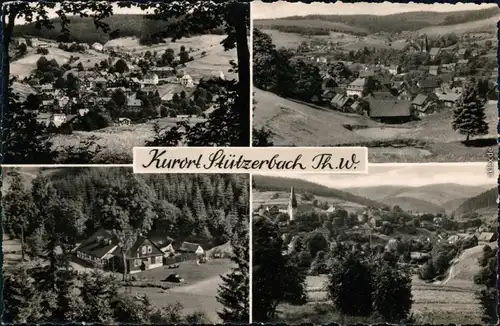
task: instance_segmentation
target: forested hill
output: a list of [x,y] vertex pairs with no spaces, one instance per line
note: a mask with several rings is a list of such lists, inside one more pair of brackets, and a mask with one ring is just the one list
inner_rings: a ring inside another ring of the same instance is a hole
[[297,192],[310,193],[318,196],[338,198],[339,199],[369,207],[385,208],[388,205],[362,197],[354,195],[350,193],[311,182],[299,179],[255,175],[252,177],[253,187],[262,191],[289,191],[292,185]]
[[465,201],[457,208],[455,212],[455,216],[461,216],[465,214],[473,212],[481,209],[490,208],[496,208],[497,206],[498,192],[498,188],[495,187]]
[[[69,26],[70,34],[69,38],[64,42],[81,42],[91,44],[98,42],[103,44],[113,38],[126,37],[136,37],[142,40],[146,40],[151,38],[151,36],[159,32],[167,31],[168,26],[175,24],[177,20],[161,21],[146,19],[144,15],[136,14],[125,15],[123,14],[115,14],[104,20],[103,21],[109,25],[112,33],[108,35],[101,30],[97,30],[91,17],[82,17],[72,16],[68,17],[71,22]],[[61,34],[61,22],[60,18],[55,18],[51,20],[55,28],[50,30],[44,29],[37,29],[34,23],[16,26],[13,33],[14,37],[20,37],[31,36],[54,40],[58,40]],[[212,29],[205,33],[222,34],[222,29]],[[166,33],[165,37],[174,36]]]
[[[159,174],[145,175],[133,174],[131,168],[63,168],[47,176],[61,198],[71,201],[77,210],[81,210],[84,220],[76,223],[86,225],[80,237],[84,238],[100,227],[121,229],[125,225],[146,233],[163,236],[169,236],[175,239],[186,239],[216,245],[227,241],[237,214],[248,215],[249,189],[248,175],[230,174]],[[41,182],[39,177],[33,180],[34,185]]]
[[[260,28],[283,29],[288,24],[291,29],[293,26],[304,27],[309,24],[311,28],[319,28],[322,21],[327,29],[330,23],[344,24],[338,26],[338,32],[349,32],[348,26],[353,30],[354,34],[359,34],[359,30],[362,29],[367,33],[413,31],[432,26],[444,26],[472,22],[493,17],[500,14],[499,7],[486,8],[488,9],[453,12],[408,12],[389,15],[313,15],[286,17],[277,19],[255,20],[253,25]],[[316,22],[315,26],[311,26],[311,22]],[[332,32],[336,27],[332,25]]]

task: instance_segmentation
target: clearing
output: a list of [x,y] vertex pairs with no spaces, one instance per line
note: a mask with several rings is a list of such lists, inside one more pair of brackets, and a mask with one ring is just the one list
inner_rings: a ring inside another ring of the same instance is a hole
[[216,300],[218,286],[222,282],[220,275],[228,273],[233,266],[229,259],[209,259],[207,263],[199,265],[193,262],[187,262],[181,263],[178,269],[169,269],[165,266],[135,274],[133,276],[160,281],[164,280],[168,275],[173,273],[178,274],[185,280],[181,285],[165,282],[165,284],[174,285],[170,290],[163,290],[159,288],[148,288],[130,287],[126,289],[133,294],[146,294],[151,300],[154,305],[161,306],[179,303],[183,305],[185,313],[192,313],[196,311],[203,311],[213,323],[218,323],[222,322],[216,313],[223,308]]
[[[184,118],[161,118],[148,121],[144,123],[135,124],[127,126],[112,126],[90,132],[84,131],[75,131],[70,135],[57,134],[52,139],[53,143],[53,148],[59,150],[67,146],[72,146],[79,147],[81,141],[88,140],[94,137],[96,138],[96,143],[102,147],[103,152],[93,159],[97,161],[107,160],[110,157],[118,157],[132,161],[132,151],[133,147],[144,146],[145,141],[153,139],[153,126],[155,122],[159,123],[160,127],[165,128],[175,126],[178,121],[184,120]],[[205,118],[188,118],[191,124],[205,121]]]
[[[483,161],[486,154],[486,146],[467,146],[462,143],[466,138],[455,131],[451,127],[452,115],[451,109],[425,117],[420,120],[397,125],[387,125],[375,122],[366,117],[353,114],[343,113],[326,108],[321,109],[315,106],[282,98],[274,94],[254,88],[256,102],[256,108],[254,116],[254,124],[256,128],[265,127],[273,132],[272,139],[275,146],[369,146],[369,160],[374,163],[399,162],[431,162]],[[488,135],[477,138],[486,143],[495,141],[497,133],[497,101],[489,101],[485,107],[489,131]],[[358,126],[360,129],[347,130],[344,125]]]

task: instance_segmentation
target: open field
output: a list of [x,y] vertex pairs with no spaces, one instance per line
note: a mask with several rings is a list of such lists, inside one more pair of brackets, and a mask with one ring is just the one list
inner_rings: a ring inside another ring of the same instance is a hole
[[435,36],[442,35],[449,33],[454,33],[458,35],[462,34],[469,33],[476,31],[482,31],[486,30],[496,34],[496,26],[500,18],[500,14],[490,18],[459,24],[439,26],[432,26],[423,28],[418,31],[422,34],[426,34],[431,36]]
[[[464,251],[449,270],[449,277],[440,284],[426,283],[414,275],[412,281],[412,291],[414,302],[411,310],[415,315],[419,324],[427,323],[434,324],[481,324],[481,313],[479,304],[475,296],[475,292],[478,288],[473,282],[473,276],[480,270],[477,260],[481,254],[483,246],[479,245]],[[321,320],[317,306],[326,304],[330,305],[326,290],[327,275],[319,276],[308,276],[306,280],[308,303],[304,306],[280,305],[279,310],[290,318],[298,314],[308,315],[304,321]],[[332,320],[339,323],[339,320]],[[330,311],[335,309],[330,307]]]
[[168,275],[173,273],[178,274],[186,281],[180,285],[174,285],[170,290],[164,290],[157,288],[144,288],[132,287],[127,289],[134,295],[137,294],[145,294],[151,299],[153,304],[160,306],[171,304],[182,303],[186,313],[191,313],[197,311],[204,311],[213,323],[221,322],[217,315],[217,311],[223,309],[216,299],[218,286],[222,283],[219,275],[227,273],[232,268],[232,263],[227,259],[209,259],[207,264],[195,265],[197,264],[189,262],[181,263],[178,269],[168,269],[166,266],[139,273],[134,275],[138,277],[142,277],[159,281],[164,280]]
[[[281,98],[274,94],[257,89],[255,89],[256,109],[254,119],[254,124],[257,128],[262,127],[268,128],[273,133],[272,138],[275,146],[369,146],[369,161],[378,163],[391,162],[430,162],[483,161],[486,154],[487,147],[479,147],[467,146],[462,143],[466,138],[451,129],[452,111],[445,111],[424,117],[420,120],[395,126],[381,124],[359,115],[342,113],[325,108],[321,110],[312,106]],[[489,130],[489,134],[479,138],[492,143],[497,136],[497,101],[489,101],[485,108]],[[364,128],[352,131],[345,128],[344,125],[361,126]]]
[[[75,131],[70,135],[66,135],[58,134],[52,138],[54,148],[60,149],[67,146],[79,146],[81,141],[90,139],[96,136],[96,143],[102,147],[103,152],[95,158],[96,161],[113,156],[124,157],[130,157],[130,163],[132,159],[132,148],[138,146],[144,146],[145,140],[151,140],[153,136],[153,126],[155,122],[159,123],[162,128],[175,126],[177,121],[183,120],[180,118],[161,118],[138,124],[127,126],[112,126],[98,130],[89,132],[83,131]],[[189,118],[190,122],[195,123],[204,121],[204,118]]]

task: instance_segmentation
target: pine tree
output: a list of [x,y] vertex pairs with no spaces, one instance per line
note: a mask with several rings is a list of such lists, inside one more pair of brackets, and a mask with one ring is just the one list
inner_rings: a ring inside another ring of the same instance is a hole
[[466,135],[466,141],[470,141],[470,137],[488,134],[488,125],[486,122],[486,116],[484,108],[484,101],[480,98],[477,81],[473,78],[470,78],[465,84],[464,91],[457,104],[457,106],[453,112],[453,118],[452,127],[454,131],[458,131],[461,135]]
[[224,307],[222,311],[218,313],[219,317],[226,323],[249,323],[249,245],[248,222],[248,216],[240,216],[238,221],[233,230],[231,242],[233,252],[231,258],[232,262],[237,265],[228,275],[221,275],[223,283],[219,286],[217,299]]

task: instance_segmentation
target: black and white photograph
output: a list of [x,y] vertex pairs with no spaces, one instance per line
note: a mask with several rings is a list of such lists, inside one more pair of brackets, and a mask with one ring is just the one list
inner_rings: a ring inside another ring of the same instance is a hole
[[496,4],[475,4],[469,3],[443,4],[342,2],[330,3],[268,2],[252,1],[253,41],[253,78],[255,143],[259,146],[361,146],[369,148],[369,161],[374,163],[469,162],[485,161],[486,150],[497,146],[498,67],[497,62],[497,23],[500,19],[500,10]]
[[488,176],[483,163],[440,164],[370,164],[368,175],[328,175],[322,174],[252,175],[252,322],[297,324],[310,323],[317,325],[335,323],[344,325],[365,324],[370,325],[387,323],[408,325],[471,324],[481,325],[497,323],[497,281],[498,172]]
[[3,164],[132,164],[132,148],[138,146],[250,146],[250,4],[236,0],[227,0],[215,2],[195,1],[151,2],[102,2],[94,1],[53,3],[45,2],[11,2],[3,5],[3,36],[4,52],[9,55],[3,66],[4,97],[9,99],[3,110],[2,123]]
[[249,323],[249,175],[242,174],[133,174],[131,168],[104,167],[56,168],[8,167],[3,170],[2,202],[3,218],[3,323],[15,324],[66,323],[131,324],[194,324]]

